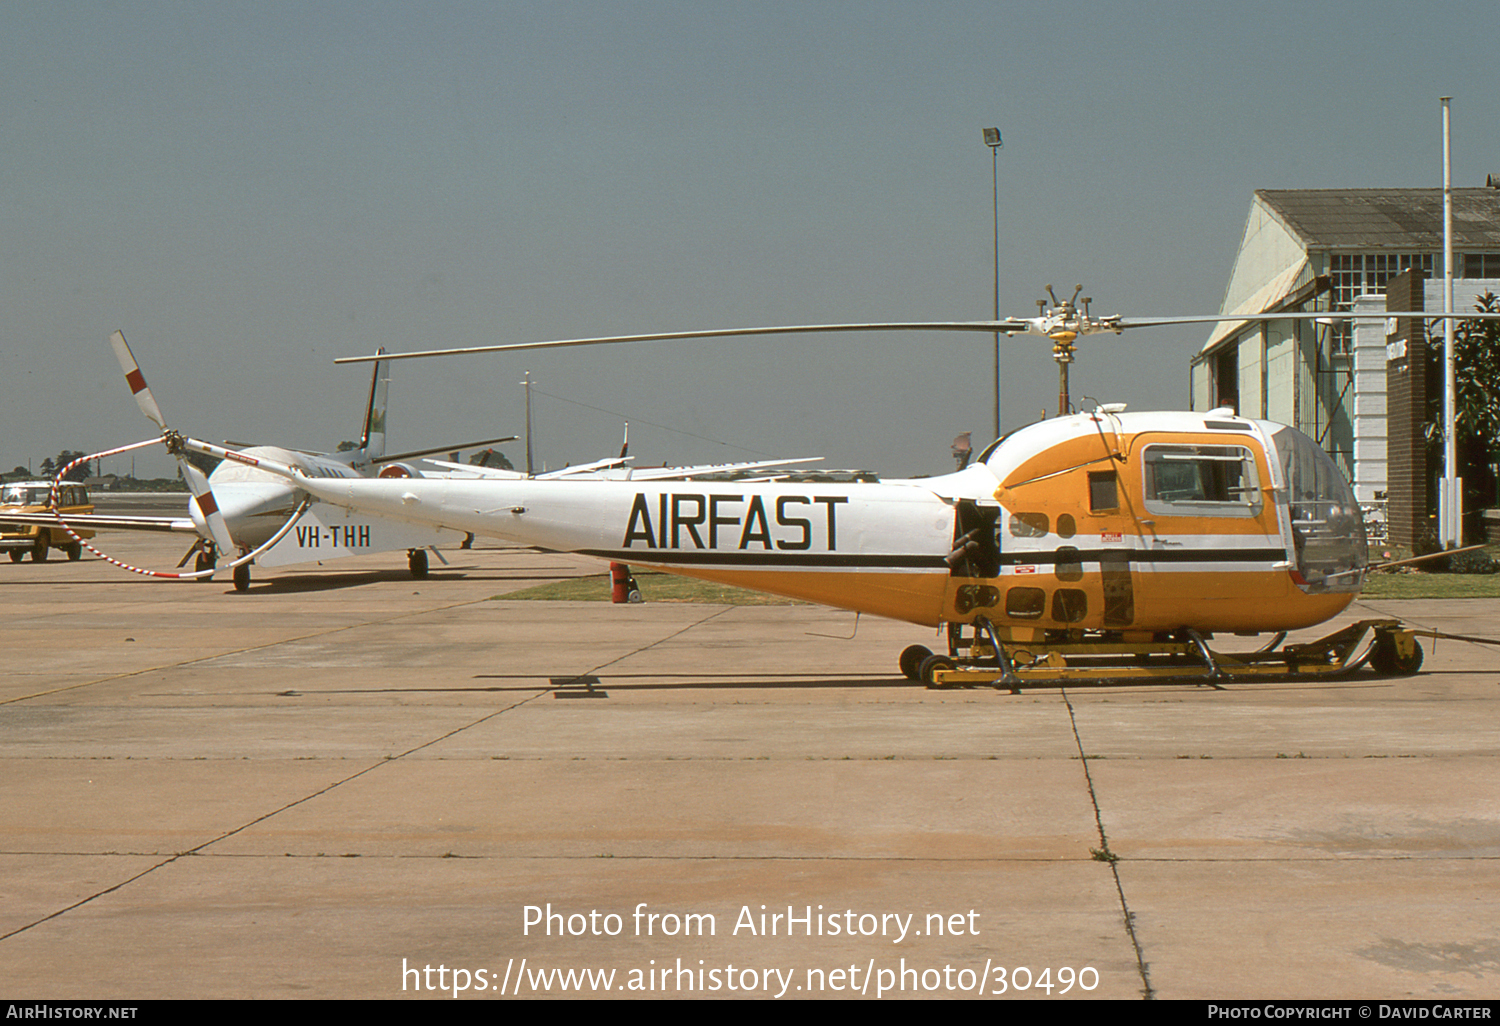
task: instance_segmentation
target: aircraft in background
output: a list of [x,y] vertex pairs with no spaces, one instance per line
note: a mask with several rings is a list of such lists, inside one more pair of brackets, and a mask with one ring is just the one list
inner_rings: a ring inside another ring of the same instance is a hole
[[461,479],[484,478],[502,480],[622,480],[672,479],[683,480],[712,476],[743,475],[755,470],[763,470],[822,461],[821,457],[764,460],[717,464],[642,468],[629,465],[633,459],[629,454],[629,422],[625,424],[620,450],[617,456],[550,471],[535,472],[532,463],[532,384],[529,372],[525,381],[526,437],[527,469],[522,471],[506,467],[492,467],[482,462],[465,464],[425,458],[422,463],[441,469],[423,472],[421,476]]
[[[220,559],[232,559],[235,590],[246,591],[250,584],[250,552],[256,565],[273,567],[388,551],[408,550],[408,567],[415,578],[427,576],[429,550],[441,543],[462,543],[465,533],[372,516],[354,516],[344,508],[325,504],[284,476],[268,473],[242,461],[226,460],[205,477],[186,461],[181,467],[194,495],[183,517],[161,517],[96,514],[68,516],[65,522],[84,533],[101,530],[167,531],[198,536],[178,567],[194,558],[194,572],[173,574],[149,571],[152,575],[208,580]],[[389,455],[385,453],[389,364],[380,360],[374,367],[358,447],[338,453],[317,453],[265,445],[247,447],[244,452],[294,468],[303,479],[328,481],[421,474],[409,461],[431,454],[513,441],[513,436]],[[127,381],[143,413],[160,429],[166,430],[162,414],[121,331],[109,338]],[[59,534],[57,517],[44,514],[23,519],[7,517],[6,521],[50,526]]]
[[[754,471],[822,461],[822,457],[813,457],[671,467],[653,467],[643,468],[626,465],[631,457],[621,456],[532,475],[519,471],[426,459],[421,461],[443,469],[424,473],[423,477],[455,479],[520,480],[551,481],[604,480],[642,481],[651,480],[690,480],[712,477],[742,476]],[[786,475],[768,474],[768,479]]]
[[[301,480],[448,478],[520,478],[542,482],[640,476],[653,479],[686,479],[707,474],[722,475],[817,461],[813,458],[646,469],[629,468],[628,436],[619,456],[532,476],[497,468],[422,458],[434,453],[476,448],[517,440],[512,436],[386,455],[385,450],[389,363],[376,360],[358,446],[345,452],[319,453],[263,445],[235,448],[242,458],[222,460],[207,477],[187,460],[180,465],[193,496],[183,517],[69,513],[61,527],[55,513],[5,515],[3,522],[38,526],[59,538],[73,534],[71,541],[57,544],[93,548],[84,540],[99,530],[165,531],[198,536],[178,566],[195,559],[192,573],[150,571],[118,564],[141,573],[175,579],[209,580],[220,559],[232,559],[234,587],[243,592],[250,586],[251,564],[272,567],[407,549],[409,571],[418,578],[428,575],[430,551],[443,560],[438,544],[468,545],[473,534],[395,519],[363,515],[321,501],[288,477],[261,469],[258,462],[294,468]],[[161,411],[121,331],[113,332],[110,342],[140,409],[160,430],[167,430]]]

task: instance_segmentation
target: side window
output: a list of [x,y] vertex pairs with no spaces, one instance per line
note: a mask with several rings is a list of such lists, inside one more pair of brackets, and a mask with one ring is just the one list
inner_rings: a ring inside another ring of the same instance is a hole
[[1258,514],[1263,505],[1253,452],[1244,446],[1158,444],[1146,447],[1143,458],[1145,505],[1149,512],[1162,515],[1188,516],[1249,517]]
[[1088,473],[1090,508],[1092,512],[1101,512],[1119,509],[1117,477],[1114,471],[1107,472],[1092,472]]
[[1082,621],[1087,616],[1087,595],[1083,590],[1062,588],[1053,593],[1052,620],[1064,623],[1074,623]]
[[1023,512],[1010,515],[1009,524],[1009,529],[1012,536],[1029,538],[1034,537],[1043,537],[1048,533],[1049,523],[1048,515],[1041,513]]
[[1040,619],[1046,608],[1046,595],[1042,589],[1030,587],[1015,587],[1008,589],[1006,597],[1006,614],[1011,617],[1021,619]]

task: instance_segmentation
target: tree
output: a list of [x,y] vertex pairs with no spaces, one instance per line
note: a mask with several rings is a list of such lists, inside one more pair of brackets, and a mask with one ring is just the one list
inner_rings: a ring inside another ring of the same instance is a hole
[[[52,462],[53,469],[50,473],[55,474],[75,461],[89,454],[82,451],[68,450],[64,449]],[[73,481],[84,481],[90,474],[92,465],[90,461],[85,461],[72,468],[67,475],[67,479]]]
[[514,470],[513,464],[504,454],[493,448],[478,451],[472,454],[468,462],[472,465],[483,467],[491,467],[508,470]]
[[[1456,322],[1452,331],[1454,361],[1456,474],[1464,481],[1465,538],[1481,537],[1480,513],[1497,503],[1496,465],[1500,462],[1500,321],[1476,319]],[[1444,338],[1433,338],[1429,353],[1429,400],[1426,430],[1432,484],[1429,490],[1430,509],[1436,507],[1436,478],[1442,474],[1444,431],[1442,404],[1443,356]],[[1488,292],[1476,298],[1475,312],[1484,313],[1500,312],[1500,298]],[[1434,535],[1430,551],[1437,549]]]
[[[1475,319],[1456,323],[1453,333],[1456,405],[1456,430],[1461,444],[1467,438],[1480,443],[1492,462],[1500,458],[1500,321]],[[1476,313],[1500,313],[1500,298],[1487,292],[1476,299]]]
[[[88,454],[81,451],[63,449],[57,456],[44,459],[39,468],[40,478],[51,478],[69,464]],[[83,481],[91,474],[92,462],[84,462],[73,468],[68,475],[68,480]],[[20,472],[25,469],[17,467],[15,471]]]
[[[185,459],[206,476],[211,475],[221,462],[221,458],[194,451],[190,451],[183,454]],[[181,477],[180,467],[177,476]]]

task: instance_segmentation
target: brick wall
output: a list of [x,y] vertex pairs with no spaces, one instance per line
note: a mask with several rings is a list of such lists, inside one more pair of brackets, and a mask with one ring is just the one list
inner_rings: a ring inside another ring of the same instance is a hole
[[[1393,543],[1411,546],[1428,520],[1427,451],[1423,430],[1428,400],[1428,344],[1423,324],[1415,318],[1398,318],[1395,333],[1388,336],[1387,381],[1387,407],[1388,509],[1390,538]],[[1423,310],[1423,272],[1411,269],[1392,279],[1386,287],[1387,310]]]

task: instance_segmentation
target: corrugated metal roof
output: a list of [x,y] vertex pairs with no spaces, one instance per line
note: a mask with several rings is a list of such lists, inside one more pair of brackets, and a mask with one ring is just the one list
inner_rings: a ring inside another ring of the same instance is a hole
[[[1259,190],[1255,193],[1309,249],[1347,249],[1440,250],[1443,243],[1443,197],[1441,188],[1429,189]],[[1500,251],[1500,188],[1453,189],[1454,245],[1459,250]]]

